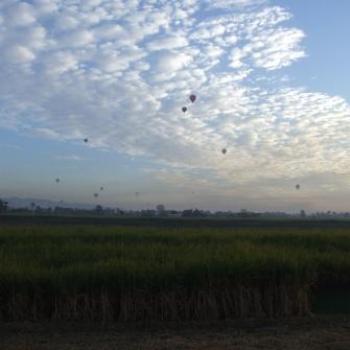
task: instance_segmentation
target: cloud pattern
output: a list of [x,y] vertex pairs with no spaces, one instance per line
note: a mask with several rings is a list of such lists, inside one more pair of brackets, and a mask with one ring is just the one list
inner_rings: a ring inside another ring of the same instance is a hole
[[[218,1],[172,0],[2,0],[0,4],[0,100],[0,127],[73,143],[88,137],[90,147],[99,147],[134,156],[146,157],[167,168],[181,169],[182,174],[198,169],[218,180],[239,183],[255,183],[262,179],[290,179],[328,172],[342,174],[349,165],[347,154],[350,125],[350,107],[343,98],[289,86],[278,80],[278,72],[306,56],[303,44],[304,32],[287,24],[292,17],[289,12],[264,0],[222,0]],[[187,100],[190,93],[196,93],[199,98],[193,105]],[[229,151],[225,157],[220,153],[223,146]],[[189,106],[187,114],[181,111],[183,104]]]

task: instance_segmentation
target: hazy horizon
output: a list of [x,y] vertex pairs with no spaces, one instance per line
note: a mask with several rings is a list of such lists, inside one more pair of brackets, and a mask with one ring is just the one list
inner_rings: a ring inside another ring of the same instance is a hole
[[[280,0],[189,0],[177,1],[129,0],[92,0],[78,1],[56,0],[2,0],[0,4],[0,114],[0,197],[40,198],[67,202],[96,204],[134,209],[153,207],[160,203],[175,209],[197,208],[215,210],[296,211],[350,211],[350,160],[348,153],[350,146],[350,91],[348,85],[350,53],[347,43],[350,30],[348,1],[310,0],[303,2]],[[193,104],[188,98],[192,93],[197,97]]]

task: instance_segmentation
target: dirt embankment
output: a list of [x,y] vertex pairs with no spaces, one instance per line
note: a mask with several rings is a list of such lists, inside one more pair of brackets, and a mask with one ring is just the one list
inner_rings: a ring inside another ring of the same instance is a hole
[[132,326],[109,326],[105,328],[91,325],[51,324],[33,324],[29,323],[17,324],[0,324],[0,350],[113,350],[225,350],[252,350],[256,349],[283,350],[350,350],[350,316],[298,319],[286,321],[258,321],[230,322],[211,324],[160,324]]

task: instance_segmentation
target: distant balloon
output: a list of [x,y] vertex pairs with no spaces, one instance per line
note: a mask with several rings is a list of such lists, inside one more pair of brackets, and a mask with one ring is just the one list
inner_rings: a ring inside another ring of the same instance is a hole
[[88,143],[88,138],[85,138],[84,141],[86,143]]
[[187,107],[183,106],[185,107],[182,107],[182,111],[185,113],[187,111]]
[[227,153],[227,149],[225,148],[223,148],[222,151],[223,154],[226,154]]
[[97,198],[98,197],[98,193],[94,193],[94,197]]
[[100,191],[103,191],[104,189],[104,187],[102,185],[100,188]]
[[140,193],[139,192],[135,192],[135,196],[139,196]]
[[60,181],[59,177],[58,179],[57,177],[55,181],[57,182],[55,183],[57,183],[61,182]]
[[191,96],[189,97],[191,102],[194,103],[196,99],[196,95],[192,94],[193,95],[189,95]]
[[300,185],[298,184],[294,187],[298,190],[300,189]]

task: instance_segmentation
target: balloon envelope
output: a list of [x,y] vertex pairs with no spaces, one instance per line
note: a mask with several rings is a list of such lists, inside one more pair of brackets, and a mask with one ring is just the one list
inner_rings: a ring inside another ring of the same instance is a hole
[[182,111],[185,113],[187,111],[187,107],[182,107]]
[[192,103],[196,100],[196,95],[192,94],[193,95],[189,95],[191,96],[189,97]]
[[226,154],[227,152],[226,148],[223,148],[222,151],[223,154]]

